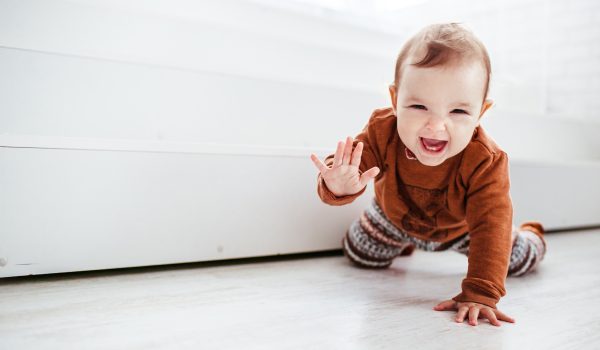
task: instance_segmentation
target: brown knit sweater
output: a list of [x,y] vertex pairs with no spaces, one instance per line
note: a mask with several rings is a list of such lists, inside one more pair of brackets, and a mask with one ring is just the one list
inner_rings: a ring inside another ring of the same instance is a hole
[[[426,166],[406,156],[406,148],[400,139],[396,127],[397,119],[391,108],[375,110],[364,129],[354,140],[354,148],[358,142],[363,142],[364,146],[359,169],[361,173],[375,166],[381,170],[375,179],[375,194],[377,202],[389,220],[406,233],[420,239],[441,242],[450,241],[466,233],[470,234],[467,275],[462,284],[462,292],[452,299],[462,302],[476,302],[495,308],[500,298],[506,294],[504,283],[507,274],[511,250],[512,206],[509,190],[508,156],[485,133],[481,126],[477,128],[471,141],[462,152],[434,167]],[[354,201],[366,188],[353,195],[337,197],[329,191],[319,173],[318,180],[318,193],[323,202],[332,205],[343,205]],[[333,153],[325,159],[326,166],[331,166],[333,159]]]

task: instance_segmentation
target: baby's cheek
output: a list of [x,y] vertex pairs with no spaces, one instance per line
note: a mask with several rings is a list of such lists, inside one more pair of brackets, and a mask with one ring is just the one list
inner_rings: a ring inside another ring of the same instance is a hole
[[400,140],[406,145],[410,145],[417,137],[417,132],[411,128],[399,125],[398,130],[397,130]]
[[456,129],[450,132],[454,150],[458,153],[464,149],[468,145],[472,138],[474,129],[462,129],[456,130]]
[[400,135],[417,134],[418,131],[422,126],[418,119],[414,118],[403,118],[398,120],[397,125],[398,132]]

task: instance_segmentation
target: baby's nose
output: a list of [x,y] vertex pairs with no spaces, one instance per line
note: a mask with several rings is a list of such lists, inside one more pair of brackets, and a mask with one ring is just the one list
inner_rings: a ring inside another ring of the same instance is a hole
[[432,115],[428,120],[427,124],[427,128],[433,131],[445,130],[445,122],[444,118],[436,115]]

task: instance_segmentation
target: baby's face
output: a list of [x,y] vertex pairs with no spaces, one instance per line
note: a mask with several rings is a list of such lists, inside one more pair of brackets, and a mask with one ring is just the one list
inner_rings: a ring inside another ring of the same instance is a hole
[[397,117],[397,128],[401,140],[423,165],[436,166],[464,150],[471,139],[480,117],[491,105],[491,101],[482,102],[485,85],[485,70],[480,64],[456,64],[451,65],[421,68],[408,65],[404,66],[397,93],[390,87],[392,101]]

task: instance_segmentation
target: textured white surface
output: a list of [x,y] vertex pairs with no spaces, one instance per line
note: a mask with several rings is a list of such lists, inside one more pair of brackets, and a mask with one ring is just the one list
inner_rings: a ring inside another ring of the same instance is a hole
[[340,248],[345,229],[371,199],[367,194],[344,208],[323,205],[317,194],[317,174],[308,156],[263,156],[218,155],[199,153],[166,153],[6,148],[0,148],[0,162],[3,166],[0,176],[0,257],[8,262],[0,271],[0,277],[167,264],[307,252]]
[[516,324],[503,324],[499,329],[483,322],[477,327],[454,323],[451,312],[436,312],[431,309],[437,302],[455,296],[466,268],[466,257],[452,252],[435,253],[417,252],[411,257],[397,259],[390,269],[375,271],[355,268],[342,256],[223,265],[184,265],[172,267],[6,279],[0,281],[0,349],[327,349],[390,349],[407,348],[430,349],[591,349],[600,347],[600,256],[597,252],[600,244],[600,230],[548,235],[548,254],[537,272],[525,277],[507,279],[508,295],[500,302],[499,308],[515,318]]
[[[369,183],[367,191],[350,205],[333,207],[322,203],[317,194],[316,171],[309,159],[309,149],[302,157],[299,150],[247,148],[244,154],[211,154],[207,148],[194,153],[64,149],[0,148],[0,194],[0,257],[7,264],[0,268],[0,277],[106,269],[216,260],[340,249],[342,236],[352,221],[359,216],[373,196],[373,186]],[[600,164],[559,164],[511,162],[512,192],[516,225],[526,220],[541,220],[548,229],[599,224]],[[568,186],[555,186],[570,178]],[[234,150],[223,146],[220,153]]]

